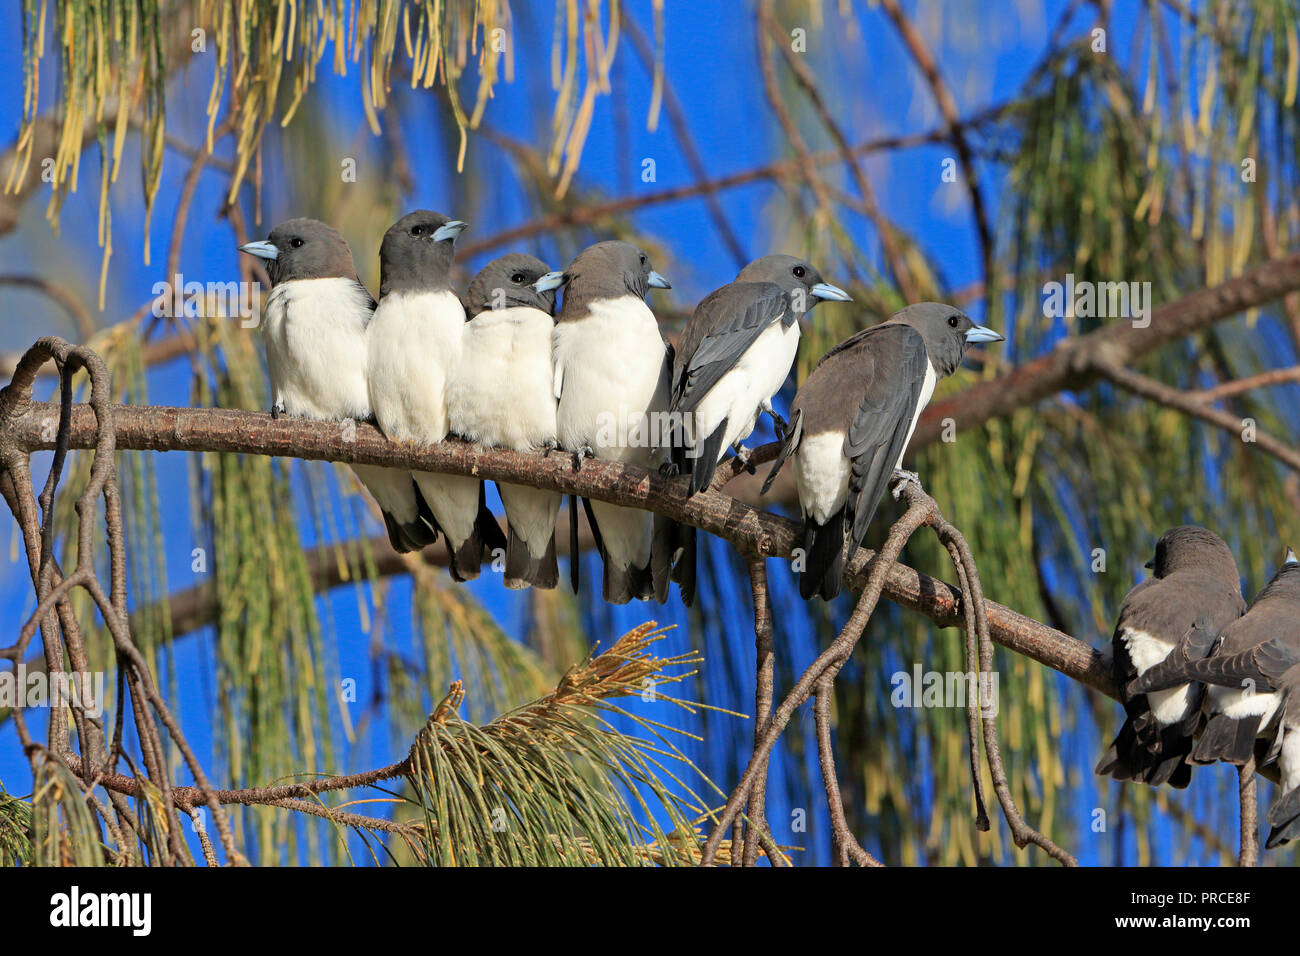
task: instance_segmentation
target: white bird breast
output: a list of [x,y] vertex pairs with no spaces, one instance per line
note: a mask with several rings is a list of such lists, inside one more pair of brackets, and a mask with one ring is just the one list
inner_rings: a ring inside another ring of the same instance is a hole
[[446,390],[450,430],[473,442],[525,451],[556,439],[556,402],[552,386],[552,334],[555,324],[551,316],[535,308],[514,307],[480,313],[465,326],[461,360],[450,371]]
[[753,432],[762,405],[778,393],[788,376],[796,355],[800,336],[799,324],[795,322],[785,328],[778,319],[764,330],[730,370],[721,377],[696,408],[693,433],[696,444],[701,443],[726,419],[728,426],[719,450],[719,461],[732,445],[747,438]]
[[366,383],[366,321],[370,314],[369,299],[361,286],[346,278],[294,279],[276,286],[267,298],[261,321],[261,332],[266,348],[273,400],[289,415],[325,420],[370,417],[370,405]]
[[448,373],[460,363],[465,325],[464,310],[458,298],[449,289],[437,292],[393,293],[382,298],[368,328],[368,380],[370,403],[380,428],[392,439],[432,443],[442,440],[449,431],[445,395]]
[[642,300],[631,295],[618,298],[594,301],[585,319],[558,323],[554,332],[555,392],[558,396],[557,427],[561,446],[574,450],[590,444],[598,457],[634,463],[649,467],[659,461],[664,450],[650,446],[661,436],[653,435],[655,422],[648,420],[649,413],[667,413],[670,370],[666,366],[666,348],[654,316]]
[[[1121,629],[1121,639],[1139,676],[1163,661],[1173,649],[1174,644],[1148,632],[1128,627]],[[1186,716],[1190,705],[1191,685],[1184,684],[1172,688],[1146,693],[1147,701],[1158,723],[1165,726],[1179,722]]]

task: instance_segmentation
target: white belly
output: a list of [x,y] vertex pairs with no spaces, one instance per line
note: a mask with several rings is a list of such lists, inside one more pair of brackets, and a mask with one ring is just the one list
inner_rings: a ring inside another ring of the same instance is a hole
[[747,438],[753,431],[762,405],[770,400],[781,388],[789,374],[798,348],[800,330],[797,322],[786,328],[778,322],[765,329],[732,369],[722,376],[698,404],[694,413],[694,444],[698,444],[711,435],[724,419],[729,423],[719,450],[719,461],[730,446]]
[[370,417],[370,407],[366,382],[366,321],[370,314],[368,296],[354,281],[341,278],[291,280],[272,289],[262,314],[261,331],[266,349],[273,402],[282,406],[287,415],[324,420]]
[[449,372],[447,387],[447,406],[450,430],[468,439],[485,445],[524,450],[534,449],[556,438],[556,400],[553,393],[552,352],[553,318],[538,309],[519,307],[486,311],[474,317],[465,327],[461,360]]
[[918,403],[910,424],[898,461],[895,466],[896,470],[901,470],[904,457],[922,412],[928,405],[933,395],[937,382],[937,376],[933,367],[927,359],[925,376],[918,399]]
[[1249,693],[1241,689],[1215,686],[1210,686],[1209,691],[1212,712],[1222,713],[1231,718],[1238,719],[1247,717],[1260,716],[1260,731],[1265,730],[1276,714],[1280,699],[1276,692],[1257,692]]
[[844,454],[845,433],[841,432],[825,432],[814,436],[805,435],[800,442],[799,449],[792,455],[792,464],[801,508],[805,517],[810,517],[818,524],[823,524],[845,504],[851,472],[851,463]]
[[1288,793],[1300,786],[1300,725],[1293,724],[1283,728],[1280,732],[1284,734],[1283,741],[1279,756],[1280,781],[1283,793]]
[[463,308],[453,292],[445,291],[433,293],[392,293],[380,302],[369,327],[368,388],[371,406],[380,429],[391,438],[429,444],[442,440],[448,432],[445,389],[448,372],[460,362],[465,322]]
[[558,323],[553,334],[555,381],[558,386],[557,431],[561,446],[572,451],[590,445],[597,457],[653,467],[663,458],[662,432],[666,431],[670,372],[666,362],[666,348],[653,315],[641,300],[627,296],[612,300],[598,300],[592,304],[587,318]]

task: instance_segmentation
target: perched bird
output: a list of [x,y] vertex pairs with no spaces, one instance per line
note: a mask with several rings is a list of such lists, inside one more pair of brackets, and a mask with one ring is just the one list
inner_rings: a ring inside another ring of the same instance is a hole
[[[272,394],[272,418],[281,414],[327,421],[373,419],[366,381],[367,331],[376,303],[358,278],[349,246],[334,228],[317,220],[299,217],[277,225],[266,240],[246,243],[240,250],[264,260],[273,288],[262,311],[261,332],[265,344]],[[408,471],[356,464],[352,469],[379,504],[392,547],[401,553],[416,550],[435,541],[437,531],[420,515],[423,503]]]
[[930,400],[938,380],[956,371],[969,344],[1002,341],[1002,335],[976,324],[955,308],[937,303],[921,303],[904,308],[884,322],[856,333],[827,352],[800,388],[792,404],[791,419],[783,445],[762,490],[766,492],[787,459],[791,459],[804,522],[804,565],[799,586],[805,600],[818,595],[831,601],[840,591],[846,542],[855,548],[862,540],[886,487],[894,477],[917,481],[917,475],[902,471],[902,460],[920,414]]
[[1154,786],[1166,783],[1179,788],[1188,786],[1191,769],[1187,761],[1199,723],[1205,687],[1197,682],[1183,682],[1163,690],[1131,695],[1126,689],[1132,680],[1158,667],[1178,667],[1206,657],[1219,633],[1245,612],[1239,575],[1231,550],[1216,533],[1197,526],[1179,526],[1165,532],[1157,541],[1154,559],[1146,565],[1155,574],[1130,590],[1123,601],[1112,638],[1113,656],[1112,672],[1120,689],[1126,718],[1116,738],[1099,762],[1095,772],[1122,780],[1138,780]]
[[1283,564],[1243,615],[1223,629],[1207,657],[1154,668],[1128,684],[1130,693],[1151,694],[1193,679],[1210,685],[1206,699],[1207,723],[1189,758],[1193,762],[1201,764],[1223,761],[1241,766],[1255,753],[1257,737],[1268,746],[1262,764],[1278,761],[1281,792],[1266,817],[1272,826],[1266,845],[1269,849],[1300,837],[1300,561],[1289,548]]
[[[470,318],[465,328],[461,359],[448,375],[447,402],[450,430],[464,438],[488,446],[522,451],[557,448],[556,412],[551,355],[555,300],[554,288],[539,291],[533,286],[543,277],[557,278],[543,262],[529,255],[510,254],[491,261],[472,279],[465,297],[465,309]],[[562,495],[518,485],[498,484],[508,523],[504,581],[507,587],[555,588],[558,578],[554,529]]]
[[[691,494],[708,487],[718,464],[730,447],[744,463],[750,451],[741,444],[754,430],[761,411],[771,416],[779,439],[784,437],[786,423],[770,404],[790,373],[798,347],[802,318],[821,300],[852,301],[844,291],[823,281],[818,271],[806,261],[787,255],[769,255],[749,263],[733,282],[714,291],[698,304],[679,339],[674,363],[671,408],[683,425],[683,435],[673,454],[672,471],[689,474]],[[682,524],[676,536],[673,577],[679,583],[684,604],[693,603],[695,568],[695,529]]]
[[748,264],[733,282],[710,293],[695,309],[678,342],[674,364],[671,410],[689,418],[690,424],[682,456],[690,471],[692,494],[708,486],[717,464],[730,447],[743,458],[747,453],[741,444],[752,432],[762,411],[771,416],[781,438],[786,424],[772,407],[771,400],[782,387],[793,364],[800,335],[800,320],[821,300],[852,301],[844,291],[826,283],[810,263],[788,255],[768,255]]
[[[370,327],[367,369],[368,394],[378,427],[391,439],[429,444],[444,440],[449,431],[446,397],[447,375],[460,363],[466,321],[464,307],[449,285],[454,241],[467,224],[426,209],[405,215],[386,232],[380,249],[381,273],[380,298]],[[482,482],[477,478],[414,472],[415,482],[427,503],[437,527],[446,537],[452,577],[462,582],[479,576],[484,547],[505,549],[505,538],[486,504]]]
[[[653,434],[657,419],[667,419],[672,355],[645,300],[649,288],[670,289],[669,283],[651,268],[647,255],[631,243],[607,240],[583,250],[554,283],[567,283],[553,338],[554,392],[558,399],[557,424],[560,446],[573,453],[579,467],[582,457],[597,457],[656,469],[667,459],[667,437]],[[585,502],[604,566],[603,599],[620,605],[634,598],[664,600],[668,584],[668,540],[650,513],[595,501]],[[663,543],[662,552],[655,548],[656,540]]]

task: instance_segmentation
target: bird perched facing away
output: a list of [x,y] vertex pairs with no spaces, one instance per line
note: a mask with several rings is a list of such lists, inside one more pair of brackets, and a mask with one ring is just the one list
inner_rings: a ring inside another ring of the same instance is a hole
[[1150,694],[1193,679],[1210,685],[1205,703],[1209,721],[1191,753],[1191,761],[1202,764],[1221,761],[1243,766],[1255,752],[1256,738],[1261,738],[1269,746],[1263,764],[1278,760],[1281,793],[1266,817],[1272,826],[1266,845],[1269,849],[1300,837],[1300,562],[1289,548],[1283,563],[1243,616],[1228,625],[1217,638],[1208,657],[1151,669],[1129,685],[1130,692]]
[[[647,255],[631,243],[606,240],[582,251],[562,274],[567,287],[553,337],[554,393],[558,399],[557,424],[560,443],[580,464],[582,457],[594,457],[656,468],[667,459],[666,437],[652,434],[656,419],[667,420],[672,354],[644,300],[649,288],[670,289],[669,283],[651,268]],[[602,592],[605,600],[619,605],[635,598],[664,600],[668,584],[668,541],[650,513],[591,500],[586,504],[604,566]]]
[[1165,532],[1157,541],[1154,559],[1146,565],[1155,574],[1130,590],[1123,601],[1112,640],[1113,654],[1112,672],[1119,687],[1126,717],[1116,738],[1099,762],[1095,772],[1122,780],[1137,780],[1154,786],[1166,783],[1179,788],[1187,787],[1192,769],[1187,762],[1199,724],[1205,689],[1199,682],[1183,682],[1162,690],[1131,695],[1127,688],[1130,682],[1157,667],[1175,668],[1207,656],[1218,634],[1245,612],[1239,575],[1231,550],[1217,534],[1199,526],[1179,526]]
[[787,459],[791,459],[804,522],[804,566],[799,587],[805,600],[818,595],[829,602],[841,588],[845,543],[855,548],[862,540],[886,487],[894,477],[918,480],[900,466],[920,414],[930,400],[938,380],[956,371],[969,344],[1002,341],[1002,335],[976,324],[952,306],[928,302],[907,306],[884,322],[856,333],[829,351],[799,389],[792,406],[790,424],[781,449],[762,490],[766,492]]
[[[334,228],[317,220],[299,217],[277,225],[265,241],[248,242],[240,250],[264,260],[273,286],[262,313],[261,332],[265,344],[272,394],[272,418],[282,414],[327,421],[373,419],[366,381],[367,332],[375,302],[359,280],[348,244]],[[418,549],[434,541],[437,533],[421,516],[421,499],[408,471],[364,465],[351,467],[379,504],[392,547],[402,553]]]
[[[555,301],[554,287],[539,291],[533,285],[547,276],[549,282],[560,276],[535,257],[515,253],[493,260],[472,279],[464,299],[468,316],[461,359],[451,371],[446,392],[450,429],[469,441],[522,451],[556,448],[556,399],[554,394],[551,352]],[[562,495],[518,485],[498,484],[508,523],[504,584],[510,588],[534,587],[555,588],[558,577],[554,530]]]
[[[709,487],[717,465],[730,447],[743,462],[750,452],[741,443],[753,432],[761,411],[772,417],[778,438],[784,438],[786,424],[770,403],[784,383],[795,360],[801,330],[800,321],[820,300],[851,301],[845,291],[827,283],[810,263],[789,255],[767,255],[748,264],[733,282],[712,292],[697,305],[678,342],[674,364],[671,409],[683,424],[683,440],[672,456],[676,472],[689,473],[691,494]],[[695,528],[680,526],[673,574],[688,607],[694,595]]]
[[[408,214],[387,230],[381,245],[381,293],[370,328],[367,368],[368,393],[378,427],[391,439],[431,444],[445,439],[449,430],[446,397],[447,374],[460,363],[466,318],[462,304],[449,285],[454,241],[466,224],[425,209]],[[504,535],[486,507],[482,482],[475,478],[416,472],[413,477],[447,543],[451,576],[460,582],[479,576],[485,542],[489,548],[505,547]]]

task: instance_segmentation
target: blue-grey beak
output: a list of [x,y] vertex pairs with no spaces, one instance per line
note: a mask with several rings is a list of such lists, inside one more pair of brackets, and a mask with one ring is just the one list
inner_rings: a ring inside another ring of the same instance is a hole
[[453,240],[468,226],[467,222],[456,220],[451,220],[439,227],[433,234],[434,241],[444,241]]
[[551,271],[543,275],[533,283],[532,288],[539,293],[544,293],[559,288],[568,281],[568,277],[561,271]]
[[240,251],[269,261],[273,261],[277,259],[280,251],[277,247],[268,241],[263,240],[246,243],[240,247]]
[[648,278],[648,284],[650,288],[665,289],[672,289],[671,284],[662,275],[655,271],[651,271]]
[[983,326],[975,325],[965,333],[965,339],[967,344],[974,344],[989,343],[1003,341],[1004,337],[993,330]]
[[831,284],[822,282],[814,285],[810,291],[814,297],[821,300],[840,301],[852,301],[851,297],[841,289]]
[[1300,563],[1300,559],[1298,559],[1294,550],[1290,547],[1288,547],[1284,560],[1284,564],[1293,564]]

